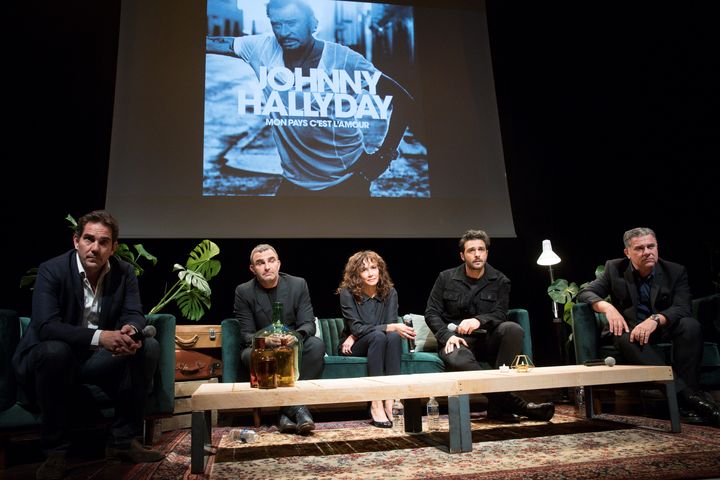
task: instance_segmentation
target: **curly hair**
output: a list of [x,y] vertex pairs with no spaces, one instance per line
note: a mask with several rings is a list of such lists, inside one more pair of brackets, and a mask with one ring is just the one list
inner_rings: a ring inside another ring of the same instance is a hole
[[377,285],[377,295],[380,300],[384,300],[387,296],[393,287],[393,283],[391,279],[385,262],[381,256],[374,251],[367,250],[354,253],[348,260],[344,268],[343,278],[337,290],[338,294],[343,288],[347,288],[353,296],[355,300],[359,302],[362,298],[362,293],[363,281],[360,275],[366,261],[377,265],[379,272],[379,277]]

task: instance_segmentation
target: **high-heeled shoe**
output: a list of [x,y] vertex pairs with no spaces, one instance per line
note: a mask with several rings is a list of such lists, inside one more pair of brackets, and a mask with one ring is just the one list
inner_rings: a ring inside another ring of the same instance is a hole
[[373,418],[371,408],[368,408],[368,413],[371,419],[371,424],[376,427],[379,428],[392,428],[392,421],[378,421]]
[[393,424],[392,421],[377,421],[373,419],[372,418],[371,424],[376,427],[379,428],[392,428]]

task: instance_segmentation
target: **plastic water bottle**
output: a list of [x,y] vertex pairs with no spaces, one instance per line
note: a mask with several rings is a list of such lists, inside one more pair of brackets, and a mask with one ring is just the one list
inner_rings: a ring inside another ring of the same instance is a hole
[[575,390],[575,401],[577,410],[581,413],[585,411],[585,394],[583,386],[578,386]]
[[437,401],[434,397],[430,397],[427,403],[427,415],[428,431],[432,432],[439,431],[439,405]]
[[400,401],[396,399],[393,404],[392,413],[393,431],[404,433],[405,430],[404,425],[404,409],[403,405]]
[[258,434],[254,431],[249,429],[232,429],[230,432],[230,439],[233,441],[239,441],[243,443],[252,443],[258,440],[259,438]]

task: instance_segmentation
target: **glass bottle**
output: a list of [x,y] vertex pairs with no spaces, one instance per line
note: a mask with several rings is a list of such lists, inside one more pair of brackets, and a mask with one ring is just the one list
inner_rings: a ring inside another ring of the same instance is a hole
[[273,349],[267,349],[259,350],[256,369],[256,375],[259,389],[271,389],[277,387],[277,361]]
[[285,387],[294,385],[299,376],[300,353],[302,349],[302,341],[300,336],[293,330],[283,324],[283,304],[275,301],[272,312],[272,323],[255,334],[253,344],[264,342],[264,350],[271,353],[275,359],[276,379],[277,386]]
[[259,358],[263,350],[265,350],[265,337],[256,337],[253,341],[253,347],[251,351],[250,374],[250,383],[252,388],[258,388],[258,381],[257,377],[258,365]]
[[439,405],[435,397],[430,397],[427,403],[427,413],[428,431],[432,432],[439,431]]

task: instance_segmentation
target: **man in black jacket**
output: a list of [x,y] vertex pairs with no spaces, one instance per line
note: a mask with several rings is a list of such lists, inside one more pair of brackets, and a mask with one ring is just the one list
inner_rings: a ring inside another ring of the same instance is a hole
[[115,401],[115,416],[106,453],[110,457],[133,463],[158,461],[165,457],[161,453],[144,448],[136,439],[141,433],[145,401],[159,358],[159,344],[153,337],[135,341],[130,335],[143,331],[145,320],[140,301],[137,279],[131,265],[112,256],[118,245],[118,223],[107,211],[95,211],[80,217],[73,238],[75,248],[40,265],[33,293],[31,322],[14,354],[13,363],[19,382],[32,402],[39,406],[42,416],[42,446],[48,457],[35,474],[38,479],[63,478],[66,467],[65,457],[69,446],[67,435],[72,419],[68,413],[80,407],[74,394],[83,383],[98,385]]
[[[460,257],[464,264],[441,272],[434,285],[427,304],[425,315],[426,322],[437,338],[439,354],[450,371],[482,370],[479,360],[487,361],[496,368],[504,364],[509,366],[521,349],[524,332],[520,325],[507,319],[509,305],[510,279],[487,263],[490,237],[482,230],[468,230],[459,241]],[[510,393],[488,393],[488,417],[508,422],[517,422],[520,415],[535,420],[550,420],[554,414],[554,405],[550,403],[535,404],[526,402],[517,395]]]
[[[250,270],[256,277],[238,286],[235,292],[234,313],[240,324],[241,342],[244,347],[241,353],[241,362],[249,370],[253,338],[256,332],[272,324],[272,303],[279,302],[283,304],[283,324],[298,333],[303,341],[303,345],[299,376],[301,380],[319,378],[323,372],[325,348],[323,341],[315,336],[316,326],[307,283],[303,278],[293,276],[279,272],[281,263],[276,250],[268,244],[259,244],[250,253]],[[296,432],[305,436],[316,427],[307,406],[298,406],[284,407],[281,412],[278,426],[280,431],[286,433]]]
[[[709,394],[699,391],[699,371],[703,346],[700,323],[692,317],[690,291],[685,266],[659,259],[658,245],[654,231],[649,228],[634,228],[625,232],[623,237],[625,258],[610,260],[606,263],[604,273],[580,291],[577,301],[590,304],[593,310],[605,314],[616,346],[628,363],[642,365],[665,365],[663,356],[653,345],[660,342],[673,342],[673,367],[679,402],[686,421],[704,421],[720,427],[720,409]],[[611,297],[609,302],[603,299]]]

